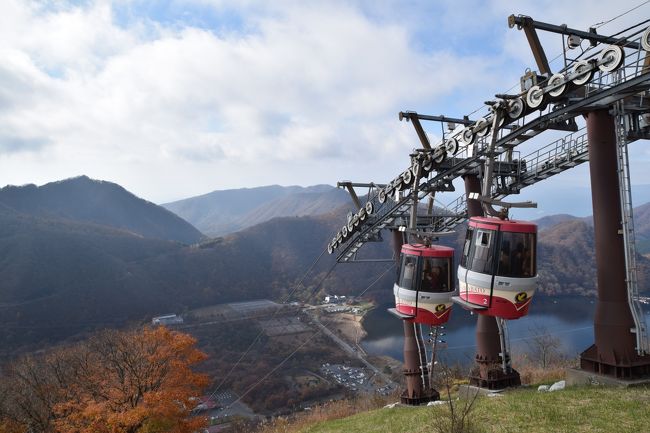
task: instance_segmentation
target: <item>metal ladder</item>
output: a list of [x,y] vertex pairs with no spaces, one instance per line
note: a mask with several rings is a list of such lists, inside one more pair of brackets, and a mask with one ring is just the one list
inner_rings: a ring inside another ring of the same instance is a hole
[[616,123],[617,157],[619,181],[619,188],[622,216],[622,228],[625,254],[626,274],[626,282],[628,297],[628,302],[636,327],[631,331],[635,334],[637,353],[641,356],[650,353],[650,343],[644,315],[639,300],[639,294],[637,280],[636,249],[631,191],[627,136],[628,126],[623,104],[620,100],[616,105]]
[[500,352],[502,364],[502,369],[505,374],[509,374],[512,370],[510,354],[510,342],[509,335],[507,327],[507,320],[500,317],[495,317],[498,327],[500,340],[501,352]]

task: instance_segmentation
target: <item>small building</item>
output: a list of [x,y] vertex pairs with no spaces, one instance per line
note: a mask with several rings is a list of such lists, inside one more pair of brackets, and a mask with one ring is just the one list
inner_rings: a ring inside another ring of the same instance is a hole
[[324,303],[327,304],[331,303],[334,304],[345,303],[346,299],[346,296],[332,295],[326,295],[324,298]]
[[184,322],[182,317],[175,314],[169,314],[165,315],[159,316],[152,318],[152,325],[172,325],[181,324]]

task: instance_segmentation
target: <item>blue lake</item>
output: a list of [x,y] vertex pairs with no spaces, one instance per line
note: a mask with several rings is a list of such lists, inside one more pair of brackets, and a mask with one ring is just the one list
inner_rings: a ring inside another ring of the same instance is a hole
[[[510,337],[512,356],[528,351],[532,333],[547,333],[558,337],[562,344],[562,352],[569,356],[576,356],[593,343],[593,321],[596,299],[577,297],[551,297],[538,295],[533,301],[528,315],[520,319],[508,321],[508,329]],[[389,314],[386,309],[392,305],[382,305],[369,312],[364,319],[363,325],[368,334],[361,344],[366,352],[377,355],[387,355],[399,360],[403,359],[403,328],[400,320]],[[475,329],[476,317],[455,305],[450,320],[445,326],[443,339],[448,347],[439,351],[438,358],[450,363],[468,364],[474,361],[475,349]],[[650,317],[646,311],[646,321]]]

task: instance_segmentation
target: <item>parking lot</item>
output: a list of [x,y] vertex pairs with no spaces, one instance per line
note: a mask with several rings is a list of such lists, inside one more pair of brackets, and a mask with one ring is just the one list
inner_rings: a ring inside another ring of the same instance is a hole
[[392,391],[386,386],[379,388],[375,383],[372,377],[372,373],[365,368],[348,366],[340,364],[332,364],[326,363],[321,366],[321,373],[326,377],[354,392],[367,393],[388,393]]
[[256,417],[254,413],[247,405],[240,401],[238,401],[238,396],[233,392],[229,390],[224,390],[211,397],[210,399],[216,407],[214,407],[200,414],[205,417],[210,425],[215,425],[227,423],[235,416],[246,418],[251,418]]

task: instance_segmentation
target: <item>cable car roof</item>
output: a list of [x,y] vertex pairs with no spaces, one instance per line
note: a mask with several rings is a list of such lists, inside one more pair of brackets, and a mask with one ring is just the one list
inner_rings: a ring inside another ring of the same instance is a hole
[[406,254],[427,257],[440,257],[442,258],[453,257],[454,253],[454,249],[449,247],[438,245],[432,245],[428,247],[422,244],[405,244],[402,246],[401,253]]
[[514,220],[503,220],[493,217],[471,217],[469,221],[469,226],[472,227],[493,230],[498,230],[508,232],[531,233],[537,233],[537,225],[534,223],[526,221]]

